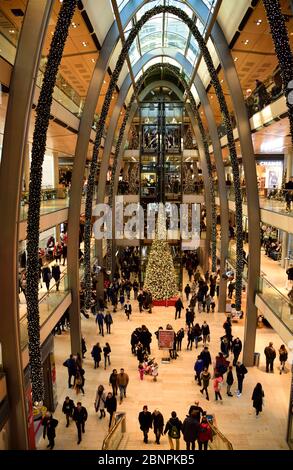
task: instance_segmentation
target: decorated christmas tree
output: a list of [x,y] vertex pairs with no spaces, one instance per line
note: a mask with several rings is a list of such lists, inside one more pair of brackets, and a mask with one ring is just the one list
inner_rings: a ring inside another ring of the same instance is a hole
[[144,289],[150,291],[154,300],[164,300],[169,299],[178,294],[178,289],[173,261],[171,251],[167,240],[166,239],[166,220],[161,217],[159,210],[158,225],[156,233],[156,238],[153,243],[150,253],[146,270],[146,276],[144,285]]

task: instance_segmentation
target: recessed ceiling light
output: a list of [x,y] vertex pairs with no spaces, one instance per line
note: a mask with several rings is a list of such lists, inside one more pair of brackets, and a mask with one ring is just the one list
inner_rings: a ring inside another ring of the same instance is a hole
[[11,34],[14,34],[16,32],[14,31],[16,30],[13,29],[9,30],[10,35]]
[[71,24],[73,28],[77,28],[78,25],[74,22],[71,23]]
[[256,22],[257,26],[259,26],[262,22],[261,18],[260,20],[259,18]]
[[105,85],[107,83],[105,79],[104,82]]
[[235,63],[238,59],[238,57],[235,57],[234,60]]
[[82,44],[85,48],[86,47],[88,46],[88,43],[85,41],[83,41]]
[[244,42],[244,45],[246,45],[250,42],[249,41],[247,38]]
[[94,64],[95,63],[95,59],[92,58],[91,60]]
[[224,82],[223,78],[220,83],[223,83]]

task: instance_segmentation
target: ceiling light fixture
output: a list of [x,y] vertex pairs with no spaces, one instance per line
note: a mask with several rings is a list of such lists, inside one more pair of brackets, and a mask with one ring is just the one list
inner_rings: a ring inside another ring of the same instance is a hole
[[88,43],[85,41],[83,41],[82,44],[85,48],[86,47],[88,46]]
[[71,23],[71,24],[73,28],[77,28],[78,25],[74,22]]
[[250,42],[249,41],[247,38],[244,42],[244,45],[246,45]]
[[13,29],[9,30],[10,35],[11,34],[14,34],[16,32],[14,31],[16,30]]
[[257,26],[261,25],[262,21],[263,20],[259,19],[256,21]]
[[235,57],[234,60],[234,62],[238,61],[238,57]]

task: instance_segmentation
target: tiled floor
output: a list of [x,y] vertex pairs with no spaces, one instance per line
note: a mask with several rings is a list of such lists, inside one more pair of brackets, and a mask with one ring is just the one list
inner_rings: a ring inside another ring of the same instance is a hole
[[[103,440],[107,432],[108,418],[100,420],[94,410],[94,402],[97,386],[102,383],[109,392],[108,378],[113,368],[124,368],[130,378],[127,394],[127,398],[116,410],[126,412],[127,435],[123,445],[125,449],[169,449],[167,437],[162,437],[160,446],[155,444],[154,435],[150,431],[149,444],[143,444],[143,437],[138,424],[138,414],[146,403],[152,412],[157,407],[163,414],[166,422],[173,409],[183,421],[190,405],[196,400],[200,401],[201,406],[216,417],[218,428],[231,442],[235,449],[287,449],[286,439],[287,419],[291,376],[289,372],[280,376],[278,360],[276,360],[274,374],[265,373],[263,349],[271,340],[278,349],[282,341],[273,331],[264,328],[257,330],[256,350],[261,353],[260,367],[249,368],[244,384],[242,397],[228,397],[223,388],[223,404],[214,402],[212,385],[210,385],[210,402],[203,398],[194,380],[193,366],[201,347],[196,351],[186,351],[186,335],[183,341],[183,347],[178,359],[168,364],[159,364],[158,382],[153,382],[150,376],[145,376],[143,381],[139,380],[136,358],[130,353],[130,333],[140,325],[145,324],[153,334],[152,355],[159,361],[165,356],[164,352],[158,350],[154,333],[160,325],[164,327],[170,322],[176,331],[185,326],[184,315],[175,322],[174,317],[174,308],[155,307],[152,314],[138,312],[137,303],[132,300],[133,314],[128,322],[122,309],[113,315],[114,322],[112,334],[104,337],[99,336],[93,315],[87,320],[82,318],[82,330],[86,340],[88,350],[84,361],[85,375],[85,396],[76,397],[75,392],[67,387],[67,369],[62,365],[70,352],[70,344],[69,331],[55,337],[55,353],[57,372],[58,406],[54,416],[60,421],[57,428],[56,449],[101,449]],[[61,411],[63,400],[67,394],[77,402],[77,397],[88,410],[89,416],[81,444],[77,446],[77,434],[75,424],[71,423],[69,428],[65,428],[65,418]],[[219,338],[223,333],[224,314],[220,313],[210,314],[202,313],[197,315],[196,320],[201,324],[205,318],[211,327],[211,352],[213,360],[219,349]],[[90,353],[92,347],[99,340],[102,348],[107,340],[112,348],[111,367],[106,371],[101,367],[95,371]],[[256,419],[251,399],[253,389],[257,382],[262,382],[265,395],[265,405],[260,418]],[[233,335],[243,339],[243,324],[233,325]],[[39,449],[45,449],[47,441],[40,440]],[[181,441],[181,449],[185,448],[183,439]],[[235,395],[236,383],[231,390]]]

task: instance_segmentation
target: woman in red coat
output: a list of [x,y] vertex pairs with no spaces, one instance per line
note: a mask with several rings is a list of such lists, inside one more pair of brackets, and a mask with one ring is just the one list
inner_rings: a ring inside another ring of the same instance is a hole
[[210,426],[206,417],[207,416],[203,416],[202,419],[199,430],[198,436],[198,440],[199,450],[207,450],[208,448],[208,443],[209,441],[213,442],[212,430]]

